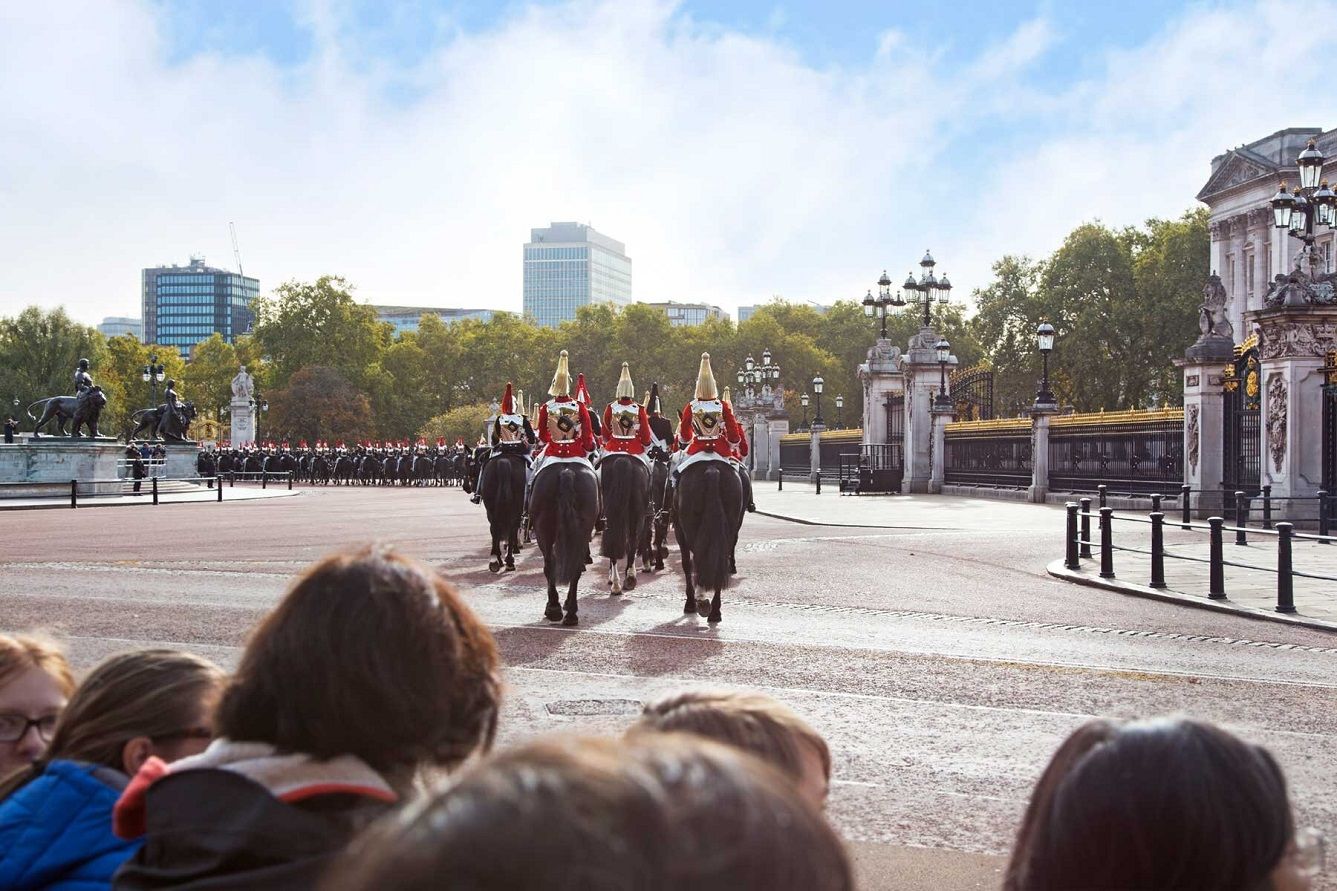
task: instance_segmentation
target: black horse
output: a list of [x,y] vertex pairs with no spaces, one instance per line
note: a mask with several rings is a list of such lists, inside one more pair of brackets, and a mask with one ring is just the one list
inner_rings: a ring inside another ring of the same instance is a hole
[[487,474],[483,477],[481,497],[487,514],[490,530],[492,559],[489,564],[489,570],[495,573],[502,569],[504,548],[504,565],[507,572],[515,570],[514,554],[519,550],[518,533],[523,512],[526,483],[526,464],[521,456],[504,452],[490,460]]
[[[530,514],[544,560],[544,572],[548,587],[548,601],[544,617],[567,626],[578,625],[577,584],[586,564],[589,543],[598,512],[598,479],[591,468],[570,462],[555,462],[547,465],[535,476],[530,501]],[[569,586],[565,604],[558,602],[557,585]]]
[[[634,568],[635,558],[649,498],[650,472],[645,462],[637,456],[612,452],[602,459],[599,470],[600,488],[605,516],[605,526],[601,539],[600,554],[609,560],[609,583],[611,594],[618,595],[636,587],[636,578]],[[618,561],[625,561],[625,573],[619,573]]]
[[[731,558],[737,541],[739,517],[745,506],[738,472],[726,461],[705,460],[688,466],[679,477],[675,492],[674,531],[681,553],[686,585],[685,613],[696,612],[713,624],[721,621],[721,592],[729,583]],[[713,600],[708,600],[698,594],[697,587],[714,591]]]
[[669,468],[667,461],[652,461],[650,473],[649,497],[640,533],[639,548],[643,571],[658,571],[664,569],[664,559],[668,556],[667,537],[670,524],[671,500],[668,488]]

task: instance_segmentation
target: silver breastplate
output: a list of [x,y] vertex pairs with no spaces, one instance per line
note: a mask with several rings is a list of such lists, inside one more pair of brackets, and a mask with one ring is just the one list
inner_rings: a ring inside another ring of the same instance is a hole
[[572,442],[578,440],[580,436],[580,406],[575,401],[565,402],[550,401],[547,405],[547,427],[550,438],[555,442]]
[[723,403],[718,400],[694,400],[691,404],[691,413],[693,433],[695,438],[706,439],[714,439],[724,435],[724,422]]
[[637,439],[640,433],[639,408],[637,404],[624,405],[619,403],[614,403],[609,406],[610,411],[611,429],[608,433],[615,439]]

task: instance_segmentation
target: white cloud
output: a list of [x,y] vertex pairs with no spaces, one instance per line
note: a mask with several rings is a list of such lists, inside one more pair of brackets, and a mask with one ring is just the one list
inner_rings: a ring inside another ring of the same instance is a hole
[[[532,227],[563,219],[583,220],[628,244],[639,299],[705,299],[731,306],[778,294],[823,299],[858,296],[886,265],[896,278],[930,244],[962,293],[983,281],[990,261],[1007,252],[1044,253],[1083,218],[1129,223],[1188,207],[1214,153],[1285,125],[1333,121],[1329,93],[1298,110],[1303,66],[1259,64],[1269,48],[1308,46],[1285,6],[1190,11],[1146,46],[1110,56],[1096,78],[1047,93],[1027,84],[1025,73],[1061,38],[1043,18],[1028,22],[967,65],[950,66],[888,29],[860,66],[816,70],[776,39],[696,23],[665,3],[632,0],[522,9],[486,32],[459,34],[447,20],[434,25],[455,38],[402,71],[362,52],[337,3],[312,2],[302,13],[318,48],[305,67],[283,70],[257,56],[205,55],[168,65],[153,5],[137,1],[0,6],[0,104],[9,119],[0,134],[0,313],[31,303],[65,303],[83,319],[136,310],[139,268],[203,250],[216,265],[231,265],[227,222],[237,222],[247,271],[269,287],[284,279],[340,272],[376,301],[519,308],[521,246]],[[988,133],[1035,130],[1034,144],[993,147]]]

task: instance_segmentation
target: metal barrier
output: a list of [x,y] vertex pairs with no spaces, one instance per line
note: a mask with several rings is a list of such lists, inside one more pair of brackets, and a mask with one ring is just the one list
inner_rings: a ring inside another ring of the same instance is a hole
[[[163,492],[160,488],[160,483],[183,483],[204,484],[215,493],[214,501],[220,504],[223,500],[223,477],[219,475],[180,478],[146,477],[140,479],[119,478],[70,479],[68,493],[70,509],[77,509],[80,505],[80,486],[107,485],[111,484],[132,485],[136,487],[130,494],[139,495],[138,485],[147,481],[149,489],[149,502],[157,506],[174,494],[184,493]],[[44,481],[36,482],[25,481],[21,482],[0,482],[0,487],[11,488],[40,488],[48,490],[65,485],[57,481]],[[286,478],[288,490],[292,490],[293,474],[286,472],[272,472],[266,476],[278,479]],[[235,486],[235,476],[229,481],[231,486]],[[266,486],[268,480],[261,480],[262,488]],[[109,496],[91,496],[85,493],[82,498]],[[49,494],[33,497],[53,497]]]
[[[1295,613],[1294,577],[1337,583],[1337,577],[1295,570],[1293,560],[1293,542],[1298,539],[1326,545],[1337,542],[1337,537],[1326,535],[1326,522],[1319,534],[1296,533],[1294,523],[1282,520],[1270,523],[1271,528],[1249,528],[1243,525],[1226,526],[1224,517],[1210,517],[1205,524],[1183,519],[1180,529],[1206,531],[1208,538],[1207,558],[1171,552],[1164,541],[1165,514],[1155,509],[1146,517],[1115,514],[1114,508],[1102,504],[1093,512],[1091,498],[1066,502],[1066,534],[1063,565],[1070,570],[1080,570],[1082,558],[1092,558],[1092,547],[1098,547],[1098,576],[1104,579],[1116,579],[1114,558],[1116,552],[1135,553],[1150,557],[1150,587],[1161,590],[1167,587],[1165,567],[1167,559],[1209,564],[1207,598],[1215,600],[1226,599],[1225,567],[1276,574],[1276,612]],[[1225,533],[1235,533],[1235,544],[1247,547],[1250,530],[1255,534],[1275,538],[1277,546],[1275,567],[1224,559]],[[1150,550],[1114,544],[1114,522],[1150,524]],[[1237,522],[1247,520],[1247,507],[1244,503],[1244,493],[1235,501]],[[1099,541],[1092,540],[1090,522],[1093,517],[1098,519]],[[1321,492],[1319,498],[1322,513],[1327,511],[1327,492]],[[1105,500],[1105,486],[1100,486],[1100,502]],[[1161,498],[1155,497],[1153,504],[1159,508]]]

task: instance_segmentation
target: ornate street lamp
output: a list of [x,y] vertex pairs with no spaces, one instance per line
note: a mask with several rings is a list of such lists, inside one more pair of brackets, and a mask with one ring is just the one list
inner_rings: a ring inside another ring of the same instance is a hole
[[1043,374],[1041,387],[1036,396],[1036,405],[1052,405],[1056,403],[1055,395],[1050,391],[1049,374],[1049,356],[1054,347],[1055,337],[1055,328],[1047,321],[1040,324],[1036,331],[1037,345],[1043,360]]
[[952,285],[947,276],[937,277],[934,271],[937,262],[928,250],[920,261],[921,273],[917,280],[911,272],[901,287],[900,296],[892,298],[891,283],[885,272],[879,282],[879,297],[873,298],[871,292],[864,299],[865,314],[871,316],[882,313],[884,318],[882,334],[885,339],[885,307],[890,306],[900,307],[909,304],[921,304],[923,312],[922,325],[928,328],[931,324],[931,310],[934,303],[945,304],[949,302]]
[[879,319],[880,323],[879,339],[887,339],[886,320],[890,312],[891,307],[901,307],[905,305],[905,301],[901,299],[898,292],[893,292],[891,287],[892,283],[885,270],[877,282],[879,289],[877,297],[869,290],[862,302],[866,317]]
[[150,408],[157,408],[157,385],[165,379],[165,365],[159,364],[159,356],[155,353],[150,356],[149,364],[142,366],[142,380],[151,385],[151,401]]
[[[1270,202],[1274,215],[1274,227],[1288,231],[1290,235],[1302,241],[1309,269],[1306,279],[1312,281],[1318,274],[1319,257],[1315,247],[1317,225],[1324,225],[1330,228],[1337,228],[1337,195],[1321,177],[1325,158],[1312,137],[1297,159],[1300,182],[1293,193],[1284,181]],[[1293,275],[1287,280],[1287,284],[1308,284]]]
[[823,421],[821,414],[821,398],[824,388],[824,380],[819,374],[812,379],[812,387],[816,397],[816,404],[813,425],[822,425]]
[[941,410],[951,409],[952,404],[946,388],[946,367],[951,355],[950,350],[952,345],[944,338],[940,338],[935,345],[938,362],[940,366],[940,387],[935,402],[935,407]]
[[838,394],[835,399],[835,402],[837,410],[837,418],[836,429],[843,429],[842,414],[844,402],[843,394]]
[[808,427],[807,410],[810,400],[809,394],[805,391],[800,398],[800,403],[804,410],[802,427],[806,429]]
[[736,380],[740,387],[739,397],[735,402],[736,408],[760,410],[773,403],[773,383],[779,379],[780,371],[778,364],[773,364],[771,351],[767,347],[762,354],[762,360],[759,365],[750,353],[745,359],[743,368],[736,373]]

